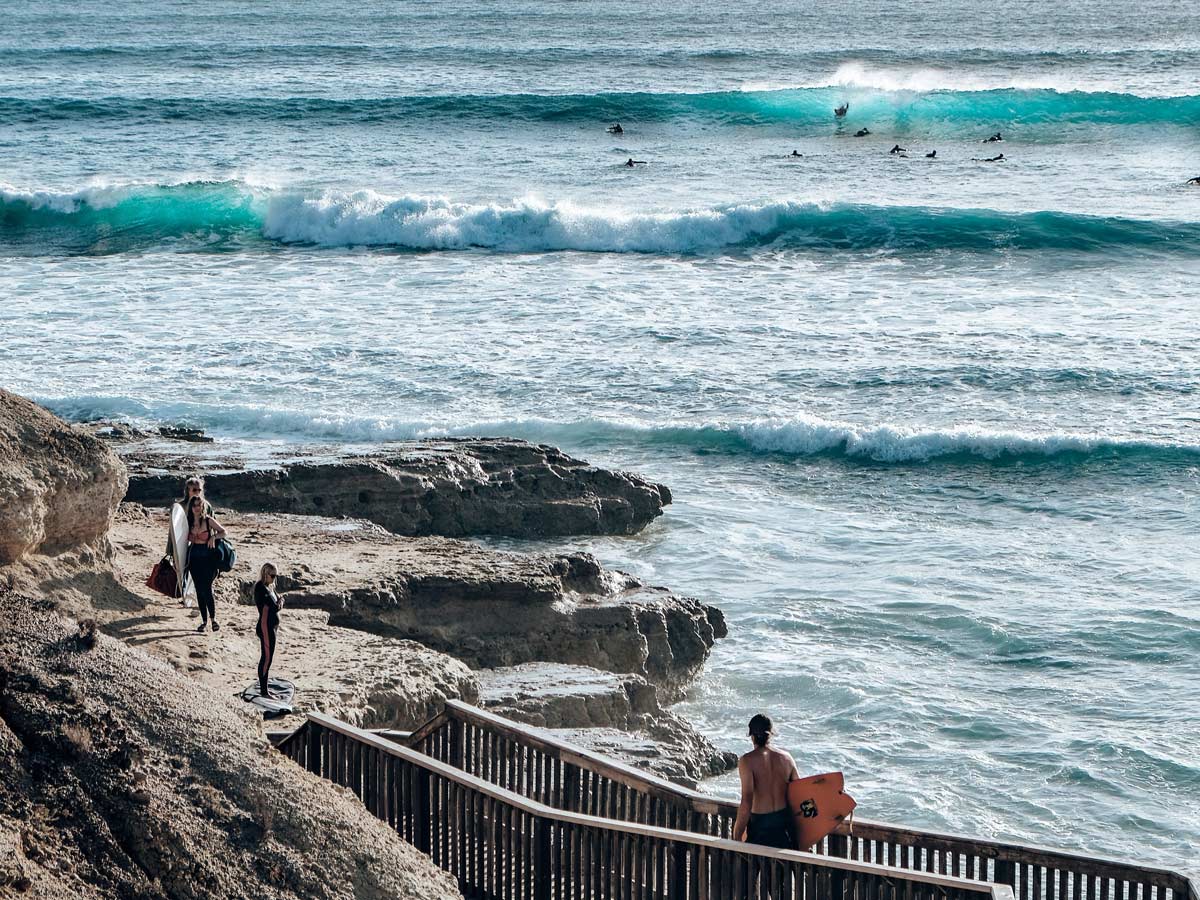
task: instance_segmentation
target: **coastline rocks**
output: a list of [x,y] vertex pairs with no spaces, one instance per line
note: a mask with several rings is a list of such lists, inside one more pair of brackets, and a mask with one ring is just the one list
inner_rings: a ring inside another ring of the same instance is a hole
[[[327,461],[299,460],[274,468],[206,472],[206,491],[213,503],[245,512],[268,512],[367,519],[404,536],[437,535],[445,536],[498,535],[527,538],[582,534],[633,534],[639,532],[671,502],[670,490],[636,475],[591,466],[552,447],[513,439],[491,438],[400,442],[386,452]],[[193,469],[135,442],[119,445],[131,472],[127,500],[150,506],[167,506],[179,493],[183,477]]]
[[582,666],[536,663],[480,671],[479,705],[499,715],[540,728],[550,736],[614,758],[693,788],[704,778],[720,774],[736,766],[737,755],[717,748],[688,722],[660,706],[657,689],[640,676],[616,674]]
[[[496,552],[471,543],[440,538],[397,538],[366,523],[273,516],[242,516],[236,527],[254,543],[270,533],[280,574],[278,588],[289,607],[328,611],[331,625],[354,628],[389,637],[409,639],[450,654],[476,668],[492,668],[534,661],[564,662],[642,676],[675,698],[701,669],[715,640],[727,634],[723,615],[717,608],[646,585],[630,575],[606,570],[590,554],[531,555]],[[242,576],[241,597],[249,603],[254,577]]]
[[0,622],[0,894],[112,900],[159,897],[286,898],[428,900],[460,896],[453,879],[370,814],[348,793],[299,768],[269,746],[260,729],[222,697],[137,650],[40,608],[45,602],[10,595]]
[[97,438],[82,430],[74,429],[38,405],[0,388],[0,566],[10,565],[30,553],[53,555],[104,539],[112,516],[127,488],[125,468],[115,454]]
[[[243,541],[242,519],[225,517],[239,546],[239,560],[231,576],[219,578],[215,586],[218,619],[222,626],[219,635],[195,633],[197,610],[151,592],[140,581],[161,552],[168,519],[165,512],[123,503],[111,530],[117,584],[89,586],[87,597],[60,597],[60,607],[97,617],[102,630],[167,661],[178,670],[213,687],[224,696],[236,695],[254,681],[260,650],[256,630],[256,608],[238,605],[241,583],[252,584],[262,560],[278,553],[263,535]],[[478,687],[474,673],[460,660],[410,641],[381,637],[362,630],[331,625],[326,611],[286,608],[282,611],[272,675],[297,682],[296,714],[272,725],[281,729],[298,727],[307,711],[320,711],[361,727],[412,730],[440,711],[447,698],[476,703]],[[136,616],[125,611],[132,603],[116,604],[105,592],[122,590],[133,594],[142,607]]]

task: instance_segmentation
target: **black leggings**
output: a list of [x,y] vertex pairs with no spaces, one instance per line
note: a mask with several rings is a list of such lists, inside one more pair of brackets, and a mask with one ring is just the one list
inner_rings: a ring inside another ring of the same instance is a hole
[[269,671],[275,655],[277,622],[272,622],[270,616],[265,612],[260,614],[259,622],[256,628],[260,643],[260,659],[258,665],[258,674],[261,697],[269,697],[268,691]]
[[212,586],[217,574],[217,557],[215,551],[202,544],[194,544],[189,548],[187,568],[196,590],[202,623],[206,623],[211,620],[215,622],[215,603]]

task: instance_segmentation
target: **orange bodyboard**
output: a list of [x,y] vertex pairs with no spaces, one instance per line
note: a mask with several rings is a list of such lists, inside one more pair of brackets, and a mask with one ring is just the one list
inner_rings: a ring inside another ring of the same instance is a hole
[[801,850],[806,850],[832,832],[849,816],[856,806],[854,799],[844,792],[844,778],[842,772],[833,772],[799,779],[788,783],[788,802],[792,815],[797,844]]

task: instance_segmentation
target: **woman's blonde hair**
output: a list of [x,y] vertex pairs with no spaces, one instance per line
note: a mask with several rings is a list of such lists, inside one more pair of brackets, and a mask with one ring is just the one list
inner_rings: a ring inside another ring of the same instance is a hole
[[270,562],[265,562],[260,569],[260,581],[264,581],[268,571],[273,575],[278,576],[278,572],[276,566]]

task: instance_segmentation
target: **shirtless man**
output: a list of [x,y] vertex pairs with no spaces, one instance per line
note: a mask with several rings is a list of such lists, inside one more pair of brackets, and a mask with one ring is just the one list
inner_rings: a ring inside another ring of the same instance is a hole
[[794,761],[787,752],[767,746],[774,733],[771,718],[759,713],[750,720],[748,733],[755,747],[739,759],[738,767],[741,780],[741,799],[733,831],[733,838],[780,849],[795,849],[792,822],[792,814],[787,801],[787,785],[799,777]]

